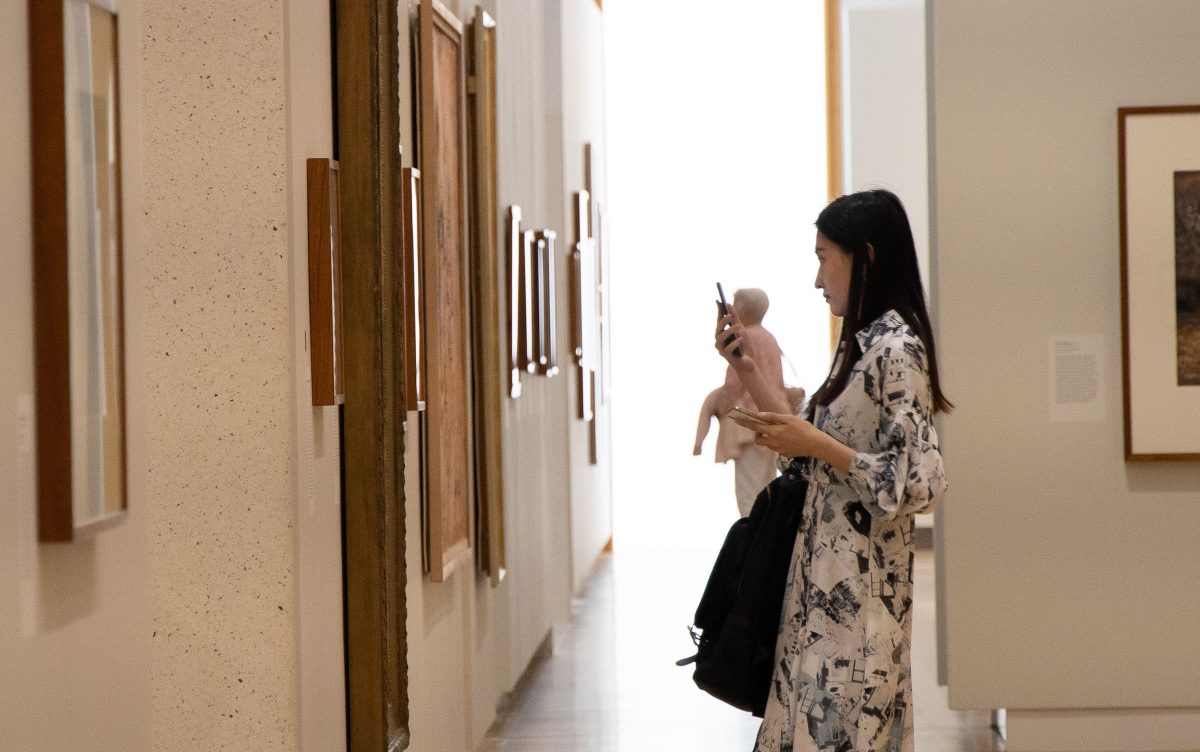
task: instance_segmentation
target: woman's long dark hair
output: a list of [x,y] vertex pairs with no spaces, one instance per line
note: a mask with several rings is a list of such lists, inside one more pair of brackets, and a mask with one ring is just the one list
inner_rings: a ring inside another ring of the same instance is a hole
[[[890,309],[895,309],[923,342],[928,365],[934,412],[948,412],[954,407],[940,389],[934,340],[921,283],[914,240],[905,209],[897,195],[885,190],[874,190],[841,196],[829,204],[816,219],[816,228],[823,236],[852,255],[851,278],[847,311],[842,323],[839,346],[840,358],[836,358],[824,383],[812,397],[808,412],[811,418],[817,405],[828,405],[845,389],[853,366],[863,355],[855,334]],[[873,248],[873,262],[868,247]]]

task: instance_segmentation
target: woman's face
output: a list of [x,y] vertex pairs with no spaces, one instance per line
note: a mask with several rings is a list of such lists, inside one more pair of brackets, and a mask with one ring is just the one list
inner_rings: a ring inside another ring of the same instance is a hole
[[817,231],[815,250],[819,265],[815,283],[816,288],[821,289],[833,315],[840,317],[846,316],[848,309],[853,256]]

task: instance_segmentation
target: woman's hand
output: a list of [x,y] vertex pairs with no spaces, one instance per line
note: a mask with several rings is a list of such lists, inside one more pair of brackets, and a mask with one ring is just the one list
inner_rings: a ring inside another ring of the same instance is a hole
[[835,469],[844,473],[848,471],[855,455],[855,451],[822,431],[808,421],[798,416],[767,412],[758,415],[771,423],[766,425],[737,421],[742,426],[755,432],[757,444],[764,446],[784,457],[794,457],[811,456],[830,465]]
[[[728,314],[722,315],[718,318],[715,336],[715,347],[722,357],[726,359],[736,372],[742,373],[753,369],[752,353],[749,347],[749,340],[745,335],[745,331],[732,308]],[[733,350],[738,350],[740,354],[735,354]]]

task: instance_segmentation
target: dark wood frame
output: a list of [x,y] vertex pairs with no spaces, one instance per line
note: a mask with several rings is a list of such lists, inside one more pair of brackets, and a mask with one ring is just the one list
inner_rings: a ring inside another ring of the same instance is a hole
[[339,203],[339,175],[337,161],[325,158],[311,158],[306,161],[307,172],[308,204],[309,340],[312,400],[315,406],[330,406],[344,404],[344,339],[341,328],[344,314],[341,273],[341,241]]
[[1122,368],[1125,457],[1127,461],[1189,461],[1200,460],[1200,445],[1181,448],[1179,452],[1139,452],[1133,445],[1133,426],[1137,407],[1131,368],[1134,356],[1132,352],[1131,317],[1138,302],[1131,299],[1130,280],[1132,260],[1129,244],[1131,221],[1138,220],[1129,214],[1127,193],[1130,166],[1127,139],[1127,120],[1141,116],[1182,115],[1196,116],[1196,131],[1200,134],[1200,105],[1189,106],[1127,107],[1118,109],[1118,158],[1121,298],[1122,308]]
[[[424,414],[423,446],[424,516],[428,569],[432,582],[444,581],[473,554],[474,423],[470,408],[473,399],[471,379],[471,317],[467,142],[468,114],[466,100],[466,43],[463,24],[439,0],[422,0],[419,9],[419,112],[422,183],[422,236],[425,241],[426,347],[427,408]],[[435,48],[444,43],[454,46],[453,69],[443,64]],[[442,132],[442,118],[452,121],[453,133]],[[442,100],[443,89],[450,89],[453,102]]]
[[345,402],[342,411],[345,537],[347,742],[349,752],[392,752],[405,749],[409,744],[405,524],[403,491],[404,465],[404,323],[402,300],[402,223],[398,213],[402,174],[399,147],[399,19],[397,3],[380,0],[335,0],[336,122],[335,157],[339,162],[342,227],[342,270],[345,289],[355,291],[344,302]]
[[[72,424],[70,299],[68,279],[71,254],[68,220],[69,187],[66,82],[64,3],[30,0],[28,7],[29,33],[34,256],[33,263],[35,336],[38,540],[44,542],[68,542],[83,534],[106,528],[125,518],[128,500],[125,460],[125,406],[122,212],[120,167],[119,46],[113,50],[112,73],[116,82],[113,114],[117,147],[112,217],[113,259],[117,278],[112,301],[113,335],[101,343],[101,351],[111,350],[118,456],[111,464],[104,458],[103,474],[118,491],[116,508],[89,519],[79,519],[74,506],[73,469],[75,460]],[[114,36],[119,32],[119,19],[113,14]]]

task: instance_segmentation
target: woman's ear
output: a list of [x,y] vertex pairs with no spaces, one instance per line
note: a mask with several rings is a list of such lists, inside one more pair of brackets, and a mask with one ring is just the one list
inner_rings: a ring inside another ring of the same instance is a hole
[[875,258],[875,251],[872,245],[868,242],[866,246],[868,253],[868,264],[873,265]]

